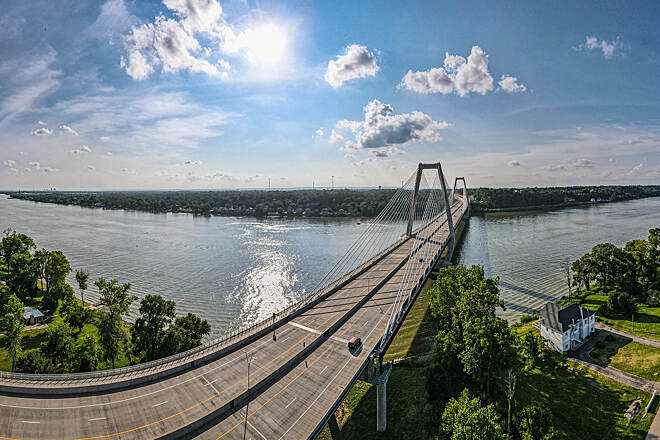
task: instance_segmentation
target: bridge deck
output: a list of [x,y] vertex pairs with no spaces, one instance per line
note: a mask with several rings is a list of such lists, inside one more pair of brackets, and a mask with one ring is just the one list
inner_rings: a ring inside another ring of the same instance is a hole
[[[421,244],[416,240],[409,240],[378,263],[329,297],[278,330],[276,342],[269,333],[251,344],[245,350],[256,357],[251,366],[250,385],[260,391],[249,403],[248,432],[252,439],[307,438],[331,408],[380,339],[385,329],[391,307],[399,289],[404,270],[400,267],[382,287],[374,289],[386,276],[394,271],[409,254],[412,246]],[[0,439],[90,439],[94,438],[151,439],[168,435],[174,438],[190,438],[195,434],[184,431],[199,420],[213,418],[212,422],[196,433],[201,439],[242,438],[245,409],[240,398],[246,390],[246,369],[245,354],[234,352],[206,365],[159,382],[111,393],[73,397],[25,397],[0,395]],[[425,245],[437,253],[449,237],[446,222]],[[348,352],[345,340],[357,335],[363,339],[363,349],[354,355]],[[454,209],[454,225],[461,219],[462,212],[459,204]],[[351,308],[366,300],[371,288],[372,296],[352,314]],[[425,268],[420,268],[415,277],[419,278]],[[332,333],[326,338],[320,335],[327,331]],[[343,318],[344,322],[337,328],[337,324]]]

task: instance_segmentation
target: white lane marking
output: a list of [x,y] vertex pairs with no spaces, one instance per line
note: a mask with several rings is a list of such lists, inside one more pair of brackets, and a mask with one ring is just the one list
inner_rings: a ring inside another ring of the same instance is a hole
[[219,392],[216,388],[212,383],[216,381],[218,379],[213,380],[213,382],[209,382],[206,378],[207,377],[203,376],[202,377],[208,386],[212,386],[210,387],[214,390],[216,394],[219,394]]
[[[333,378],[326,386],[317,396],[315,400],[308,407],[299,417],[296,421],[289,426],[289,427],[280,438],[279,440],[282,440],[287,434],[302,418],[315,404],[322,395],[326,392],[329,387],[353,358],[349,356],[349,358],[346,362]],[[378,326],[385,316],[383,314],[376,324],[365,338],[365,340],[370,337],[373,332]]]
[[96,418],[88,419],[88,421],[93,421],[106,420],[106,417],[100,417]]
[[[16,405],[9,405],[0,403],[0,407],[4,407],[20,409],[35,410],[68,410],[110,405],[134,400],[153,395],[163,391],[166,391],[194,380],[205,374],[207,374],[223,367],[235,361],[239,361],[244,360],[244,356],[242,353],[241,355],[209,370],[178,383],[168,386],[164,388],[140,395],[118,400],[110,402],[98,403],[75,406],[51,407],[20,406]],[[258,350],[259,347],[271,343],[270,339],[264,342],[248,352],[250,354]]]
[[23,422],[21,423],[32,424],[40,424],[40,421],[26,421],[24,420],[20,422]]
[[366,321],[363,325],[363,327],[367,325],[369,321]]
[[327,369],[327,364],[322,370],[320,373],[322,375],[325,370]]
[[286,409],[294,403],[297,398],[294,397],[294,398],[290,403],[285,406],[285,410]]
[[286,338],[281,340],[280,342],[284,342],[290,338],[288,337]]
[[247,423],[258,435],[265,440],[268,440],[261,432],[257,430],[255,426],[248,420]]
[[157,407],[164,404],[168,403],[168,401],[163,401],[163,402],[153,405],[152,404],[152,408]]
[[[312,333],[318,334],[319,335],[323,333],[321,331],[299,324],[295,322],[289,322],[290,325],[294,326]],[[337,336],[331,335],[330,339],[344,343],[348,343],[348,340]]]

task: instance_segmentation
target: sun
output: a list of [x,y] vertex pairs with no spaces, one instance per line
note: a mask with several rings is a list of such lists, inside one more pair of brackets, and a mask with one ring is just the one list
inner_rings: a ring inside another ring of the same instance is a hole
[[285,32],[279,27],[274,24],[266,24],[259,27],[246,31],[244,35],[244,46],[246,47],[249,59],[258,64],[275,64],[283,59],[287,49],[287,40]]

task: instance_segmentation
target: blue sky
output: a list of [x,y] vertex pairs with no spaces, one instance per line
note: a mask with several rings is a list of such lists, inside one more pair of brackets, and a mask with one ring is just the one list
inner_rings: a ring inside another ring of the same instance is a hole
[[656,183],[660,182],[660,10],[655,2],[310,2],[185,0],[84,2],[64,1],[11,2],[0,14],[0,188],[116,189],[163,188],[243,188],[267,186],[269,177],[274,187],[329,186],[332,175],[337,186],[397,185],[412,172],[419,161],[442,162],[448,176],[464,175],[471,186],[544,186],[548,185]]

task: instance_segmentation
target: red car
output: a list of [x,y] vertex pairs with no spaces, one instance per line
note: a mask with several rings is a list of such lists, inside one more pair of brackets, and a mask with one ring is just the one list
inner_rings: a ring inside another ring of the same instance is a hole
[[348,346],[349,350],[353,350],[360,346],[361,344],[362,343],[360,338],[358,337],[352,337],[348,342]]

